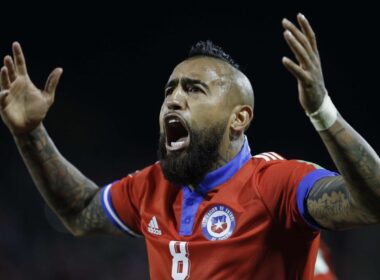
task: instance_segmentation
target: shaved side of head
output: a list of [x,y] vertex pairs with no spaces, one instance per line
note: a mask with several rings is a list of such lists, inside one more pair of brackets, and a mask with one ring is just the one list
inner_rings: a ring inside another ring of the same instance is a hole
[[252,86],[249,80],[244,73],[242,73],[237,62],[219,46],[215,44],[209,40],[206,41],[200,41],[193,45],[190,50],[188,58],[205,57],[213,58],[219,60],[223,64],[225,64],[226,68],[225,75],[221,82],[221,86],[225,88],[227,92],[231,92],[230,97],[233,105],[249,105],[253,111],[254,105],[254,94]]
[[233,87],[230,89],[234,92],[231,93],[236,96],[237,99],[240,99],[240,104],[242,105],[246,105],[251,106],[251,107],[253,111],[254,105],[254,94],[252,86],[249,80],[244,73],[243,74],[240,70],[234,69],[233,68],[233,72],[231,75],[231,79]]

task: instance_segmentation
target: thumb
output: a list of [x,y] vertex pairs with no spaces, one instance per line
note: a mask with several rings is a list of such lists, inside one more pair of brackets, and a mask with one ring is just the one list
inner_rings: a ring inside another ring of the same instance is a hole
[[61,68],[57,68],[52,71],[47,79],[43,93],[46,97],[50,99],[51,103],[52,102],[54,101],[55,91],[61,76],[63,72],[63,69]]

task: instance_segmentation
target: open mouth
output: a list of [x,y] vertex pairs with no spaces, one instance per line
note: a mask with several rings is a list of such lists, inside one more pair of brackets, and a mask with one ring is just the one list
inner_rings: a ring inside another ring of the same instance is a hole
[[189,132],[185,122],[181,117],[176,114],[170,114],[165,117],[165,121],[166,143],[166,149],[169,151],[176,151],[187,148],[190,142]]

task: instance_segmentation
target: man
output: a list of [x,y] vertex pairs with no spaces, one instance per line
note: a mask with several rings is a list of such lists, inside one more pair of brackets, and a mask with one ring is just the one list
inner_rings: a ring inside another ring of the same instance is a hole
[[323,169],[313,164],[286,159],[273,152],[251,156],[248,141],[244,134],[253,117],[253,90],[248,79],[228,55],[219,48],[207,42],[196,45],[190,56],[175,67],[165,87],[165,97],[160,114],[159,162],[100,189],[61,156],[41,123],[53,101],[55,90],[62,72],[60,68],[55,69],[48,78],[44,90],[37,89],[29,78],[22,50],[18,43],[13,43],[13,58],[6,55],[1,73],[1,117],[10,130],[33,179],[42,195],[74,235],[86,235],[95,233],[118,234],[125,232],[133,236],[145,236],[152,279],[312,279],[319,240],[319,229],[324,228],[336,230],[362,225],[378,223],[380,218],[380,159],[360,135],[348,125],[338,113],[325,89],[314,32],[305,17],[299,13],[297,17],[300,29],[284,18],[285,39],[299,63],[283,57],[283,65],[297,78],[300,102],[325,144],[341,175]]

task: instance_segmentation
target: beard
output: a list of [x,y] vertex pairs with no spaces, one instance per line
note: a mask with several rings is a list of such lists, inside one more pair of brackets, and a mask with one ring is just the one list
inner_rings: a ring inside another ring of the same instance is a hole
[[164,175],[167,180],[177,185],[191,185],[195,188],[203,180],[207,173],[211,171],[218,159],[219,155],[219,149],[226,127],[226,122],[222,122],[206,129],[189,131],[190,143],[186,150],[175,152],[167,153],[166,146],[166,137],[164,133],[160,134],[159,142],[158,157],[160,161],[160,165]]

